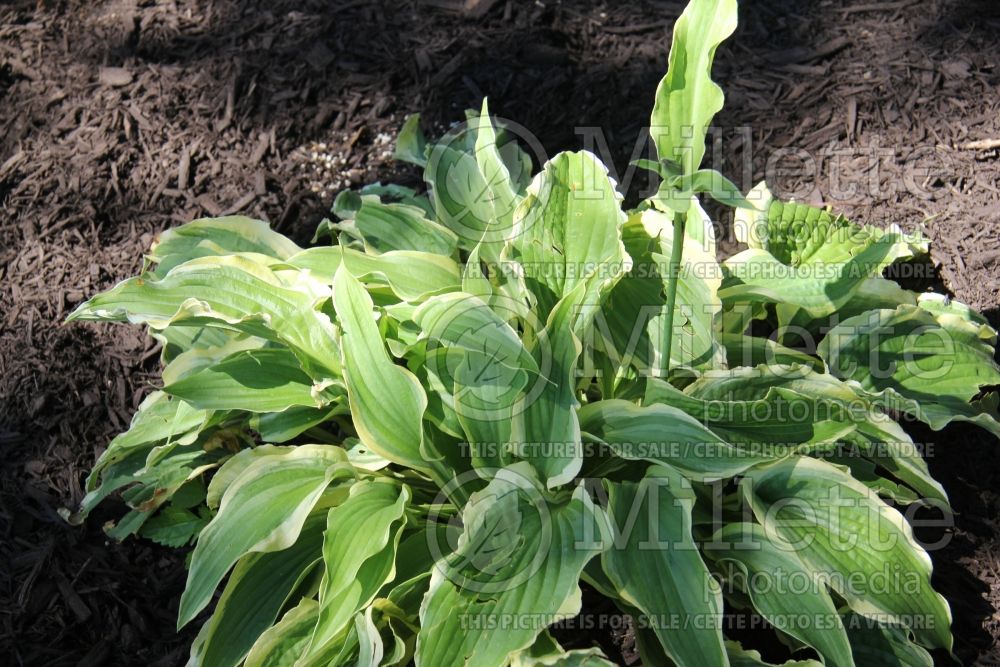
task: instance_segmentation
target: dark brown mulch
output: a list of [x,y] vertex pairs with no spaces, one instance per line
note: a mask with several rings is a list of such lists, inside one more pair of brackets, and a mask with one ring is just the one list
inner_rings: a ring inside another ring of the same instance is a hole
[[[80,501],[82,478],[109,437],[126,427],[132,411],[155,380],[155,349],[131,328],[60,325],[65,313],[86,296],[136,271],[141,253],[161,229],[200,216],[237,211],[269,220],[279,229],[305,241],[339,188],[380,179],[419,184],[418,174],[390,163],[391,142],[406,113],[423,111],[428,125],[442,128],[489,94],[492,111],[537,131],[547,152],[580,146],[587,126],[602,128],[619,175],[623,177],[665,61],[669,30],[682,2],[497,2],[482,18],[468,18],[429,3],[309,0],[29,1],[0,3],[0,553],[0,653],[10,665],[182,664],[193,633],[172,631],[183,575],[179,554],[142,542],[108,543],[100,524],[119,515],[111,504],[81,528],[66,527],[55,510]],[[729,97],[719,123],[732,174],[747,188],[769,172],[782,194],[831,203],[862,221],[913,227],[925,220],[944,283],[960,298],[1000,321],[1000,149],[988,147],[1000,134],[1000,12],[991,0],[923,0],[865,3],[842,0],[745,0],[740,34],[720,51],[717,71]],[[955,610],[956,653],[966,662],[989,660],[1000,631],[998,443],[971,428],[917,436],[933,442],[931,466],[949,490],[960,515],[950,545],[934,554],[937,583]],[[791,149],[805,150],[816,162],[803,165]]]

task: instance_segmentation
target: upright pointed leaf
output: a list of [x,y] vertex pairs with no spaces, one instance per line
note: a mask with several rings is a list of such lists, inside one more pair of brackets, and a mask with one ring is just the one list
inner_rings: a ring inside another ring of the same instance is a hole
[[674,26],[667,74],[658,85],[651,120],[651,132],[660,158],[675,161],[681,165],[681,173],[691,174],[699,167],[705,152],[704,138],[715,114],[722,108],[724,101],[723,91],[711,78],[711,69],[717,47],[735,31],[737,24],[737,0],[691,0]]
[[427,404],[427,398],[418,380],[406,369],[393,363],[387,352],[374,317],[372,299],[357,280],[343,264],[334,278],[334,306],[343,332],[342,339],[344,376],[354,423],[363,444],[383,457],[407,467],[423,469],[428,465],[421,455],[423,439],[422,420]]
[[[666,467],[652,466],[640,483],[606,481],[609,494],[609,513],[613,519],[616,543],[602,555],[602,567],[620,597],[646,617],[667,654],[676,664],[713,666],[728,665],[721,629],[723,608],[721,592],[701,558],[692,536],[692,512],[695,496],[689,485],[685,485],[680,475]],[[677,627],[687,621],[682,630]]]

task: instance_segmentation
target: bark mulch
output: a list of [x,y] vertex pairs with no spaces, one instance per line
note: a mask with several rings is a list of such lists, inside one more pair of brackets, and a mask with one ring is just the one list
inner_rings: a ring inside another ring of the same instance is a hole
[[[493,112],[535,130],[547,154],[584,144],[591,126],[602,129],[608,157],[622,181],[665,63],[670,28],[682,2],[485,2],[481,16],[464,15],[449,3],[300,0],[17,0],[0,4],[0,558],[0,656],[13,665],[183,665],[193,629],[174,634],[175,613],[184,578],[181,553],[136,540],[116,544],[100,528],[122,511],[110,500],[83,526],[71,529],[56,512],[81,500],[83,478],[110,437],[125,428],[135,407],[156,382],[157,350],[139,331],[126,327],[61,325],[66,313],[87,296],[137,271],[142,253],[160,230],[198,217],[239,212],[266,220],[304,243],[339,189],[378,180],[420,185],[419,173],[391,162],[392,141],[406,114],[421,111],[428,128],[442,129],[488,94]],[[718,124],[727,170],[746,189],[767,174],[778,194],[831,204],[858,221],[924,228],[933,240],[940,285],[1000,322],[1000,8],[990,0],[744,0],[739,34],[720,50],[716,71],[729,99]],[[949,545],[934,553],[935,583],[953,605],[957,655],[966,663],[1000,660],[1000,525],[1000,459],[996,441],[972,428],[954,427],[937,434],[913,429],[928,446],[930,466],[948,489],[959,515]],[[630,658],[629,633],[616,628],[614,643]],[[632,181],[632,198],[645,183]]]

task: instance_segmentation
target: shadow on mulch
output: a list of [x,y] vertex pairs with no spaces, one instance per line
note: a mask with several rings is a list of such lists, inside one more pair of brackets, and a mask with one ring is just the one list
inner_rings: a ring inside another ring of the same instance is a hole
[[[11,665],[183,664],[194,629],[172,630],[184,574],[180,553],[143,542],[109,543],[100,526],[122,513],[108,502],[81,528],[66,527],[55,510],[81,500],[83,478],[110,437],[124,429],[140,400],[157,381],[156,351],[142,334],[129,328],[59,324],[79,301],[138,270],[141,254],[161,229],[201,216],[237,211],[266,220],[305,243],[339,189],[378,180],[420,185],[419,173],[391,162],[391,143],[407,113],[420,111],[430,131],[441,131],[488,95],[493,112],[527,126],[541,138],[546,154],[582,146],[588,127],[601,129],[612,172],[625,176],[665,64],[669,30],[683,2],[499,2],[483,19],[469,20],[422,4],[313,0],[172,2],[35,0],[0,5],[0,490],[0,649]],[[720,163],[746,189],[764,177],[769,157],[781,149],[801,148],[818,157],[816,170],[781,173],[773,184],[780,193],[823,203],[834,189],[834,165],[823,151],[847,150],[839,175],[862,185],[854,196],[831,203],[860,221],[924,227],[935,241],[934,255],[948,288],[998,322],[999,258],[982,250],[1000,246],[999,154],[962,148],[969,141],[1000,136],[1000,46],[996,4],[982,0],[925,0],[895,9],[861,11],[849,1],[747,0],[741,4],[741,30],[720,51],[715,71],[728,96],[719,124],[728,157]],[[998,635],[998,469],[995,440],[960,425],[938,433],[913,430],[915,440],[934,443],[928,464],[949,491],[959,516],[950,544],[934,554],[936,581],[955,611],[956,653],[967,663],[990,652]],[[922,191],[893,190],[912,166],[929,174]],[[872,172],[869,146],[891,147],[893,155]],[[750,128],[746,140],[731,138],[740,127]]]

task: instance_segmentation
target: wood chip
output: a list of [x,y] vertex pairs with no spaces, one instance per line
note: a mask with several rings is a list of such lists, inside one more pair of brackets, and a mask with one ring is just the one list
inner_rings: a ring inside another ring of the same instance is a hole
[[133,76],[131,72],[125,68],[115,67],[102,67],[100,70],[99,79],[102,84],[111,87],[121,87],[129,85],[133,80]]

